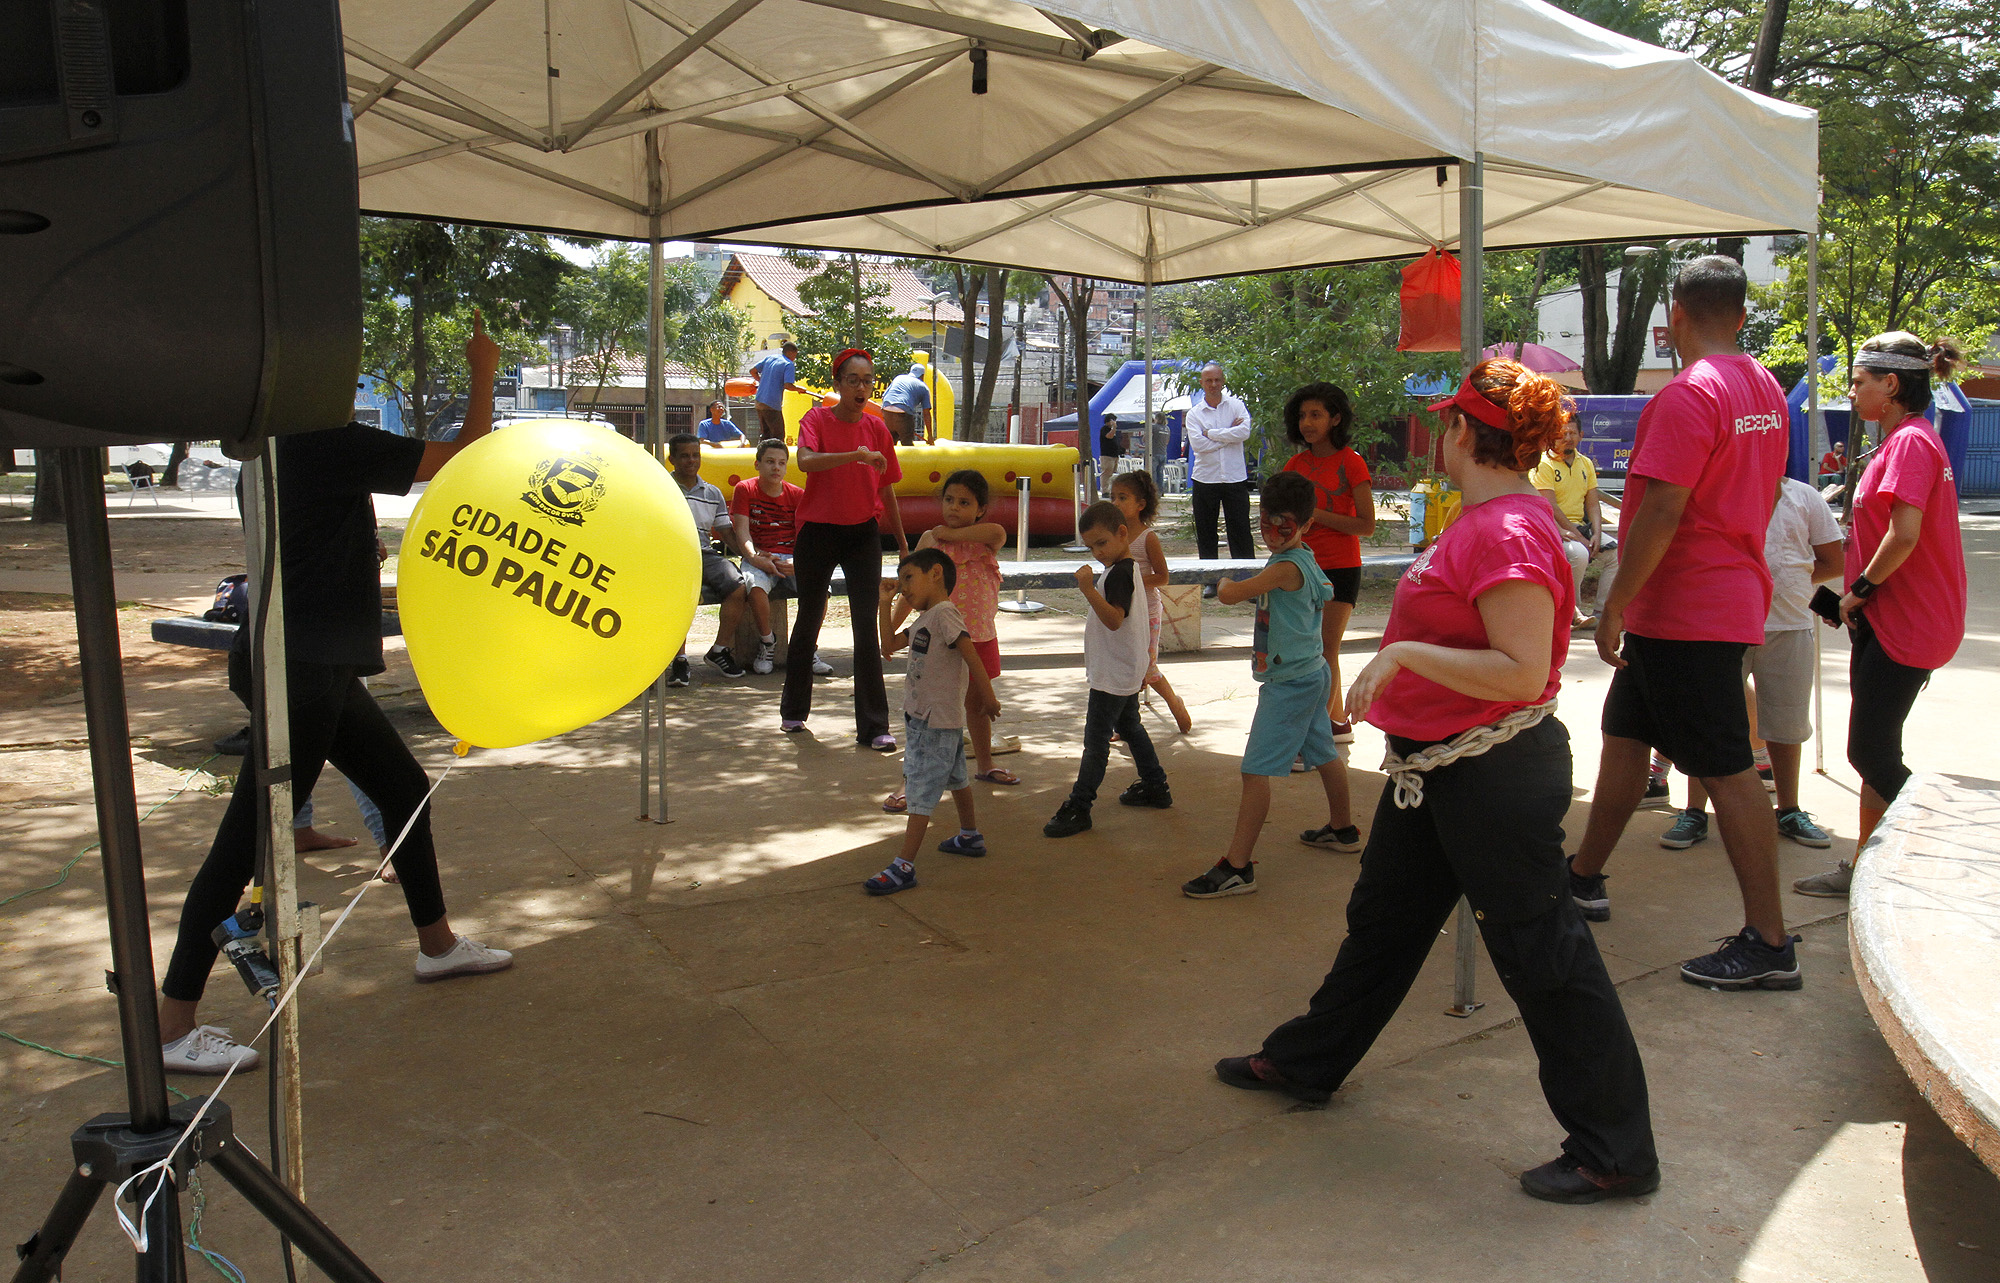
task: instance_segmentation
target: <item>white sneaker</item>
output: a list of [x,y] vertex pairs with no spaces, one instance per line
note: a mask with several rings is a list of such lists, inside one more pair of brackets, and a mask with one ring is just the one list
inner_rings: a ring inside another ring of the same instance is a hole
[[833,675],[834,671],[832,665],[823,659],[816,651],[812,661],[812,673],[818,677],[827,677]]
[[488,947],[461,934],[452,949],[439,957],[426,956],[420,949],[415,969],[415,979],[421,984],[460,976],[492,973],[508,969],[512,964],[512,952]]
[[751,666],[752,671],[757,674],[768,674],[773,671],[775,659],[775,639],[768,641],[759,640]]
[[163,1047],[162,1053],[166,1071],[206,1075],[222,1075],[234,1065],[243,1070],[255,1069],[261,1062],[260,1053],[253,1048],[237,1043],[224,1028],[202,1025]]

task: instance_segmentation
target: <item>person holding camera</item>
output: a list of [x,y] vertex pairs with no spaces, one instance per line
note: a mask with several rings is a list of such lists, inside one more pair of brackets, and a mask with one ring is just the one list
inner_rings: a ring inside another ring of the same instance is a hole
[[[1862,780],[1855,858],[1911,774],[1903,757],[1903,727],[1918,695],[1935,671],[1953,658],[1965,634],[1967,582],[1954,475],[1938,430],[1922,415],[1932,400],[1932,377],[1946,378],[1964,357],[1950,340],[1930,345],[1908,332],[1891,332],[1867,340],[1855,355],[1851,377],[1852,418],[1888,428],[1856,487],[1846,551],[1847,586],[1838,613],[1852,637],[1848,758]],[[1850,888],[1853,864],[1841,861],[1833,870],[1794,883],[1794,890],[1814,896],[1845,896]]]

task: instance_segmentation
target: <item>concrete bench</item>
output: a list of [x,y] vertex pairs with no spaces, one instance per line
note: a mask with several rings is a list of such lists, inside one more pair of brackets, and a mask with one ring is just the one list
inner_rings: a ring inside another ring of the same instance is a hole
[[1994,925],[2000,910],[2000,792],[1962,785],[1938,775],[1917,775],[1905,786],[1857,860],[1850,900],[1850,946],[1858,987],[1876,1024],[1901,1065],[1935,1111],[1988,1168],[2000,1174],[2000,932]]

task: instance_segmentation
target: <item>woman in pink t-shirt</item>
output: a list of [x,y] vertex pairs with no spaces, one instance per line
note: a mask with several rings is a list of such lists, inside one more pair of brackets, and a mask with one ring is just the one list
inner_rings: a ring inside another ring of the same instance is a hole
[[[1852,418],[1880,424],[1889,430],[1867,463],[1855,495],[1846,550],[1848,586],[1840,611],[1851,635],[1849,761],[1862,778],[1856,856],[1910,774],[1903,757],[1903,726],[1917,696],[1935,670],[1952,659],[1965,633],[1967,582],[1954,477],[1939,433],[1921,414],[1932,402],[1931,376],[1947,377],[1963,357],[1950,341],[1931,346],[1905,331],[1871,337],[1855,355],[1851,376]],[[1834,870],[1793,884],[1803,893],[1827,896],[1847,895],[1852,865],[1842,861]]]
[[1545,1098],[1567,1134],[1561,1156],[1521,1175],[1522,1188],[1535,1197],[1572,1204],[1649,1193],[1660,1183],[1643,1070],[1634,1038],[1596,946],[1567,888],[1562,822],[1571,800],[1572,763],[1567,731],[1550,713],[1568,646],[1574,584],[1551,509],[1522,474],[1560,438],[1569,414],[1560,387],[1511,360],[1482,361],[1452,399],[1442,403],[1445,468],[1464,496],[1463,515],[1419,558],[1399,585],[1381,650],[1350,686],[1345,711],[1388,732],[1392,784],[1382,794],[1347,910],[1348,935],[1308,1011],[1270,1033],[1259,1054],[1222,1060],[1215,1068],[1224,1083],[1324,1102],[1359,1062],[1401,1003],[1461,895],[1469,899],[1495,969],[1518,1006],[1540,1060]]
[[893,438],[882,420],[864,408],[874,385],[872,358],[862,349],[847,349],[836,357],[832,365],[839,403],[810,409],[801,420],[796,460],[807,481],[798,510],[794,562],[799,594],[781,703],[781,729],[788,733],[803,732],[812,702],[812,669],[806,658],[815,655],[834,569],[840,567],[849,601],[854,647],[854,701],[857,742],[883,752],[894,751],[877,626],[882,550],[878,515],[886,515],[901,554],[910,551],[892,489],[901,476]]

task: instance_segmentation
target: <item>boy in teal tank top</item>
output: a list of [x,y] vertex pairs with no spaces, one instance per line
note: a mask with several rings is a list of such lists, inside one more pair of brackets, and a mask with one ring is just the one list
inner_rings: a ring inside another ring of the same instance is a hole
[[1295,756],[1319,774],[1329,804],[1329,824],[1300,836],[1309,845],[1351,852],[1360,849],[1360,833],[1352,824],[1344,762],[1327,713],[1332,675],[1322,650],[1321,612],[1333,596],[1333,587],[1302,539],[1318,502],[1312,482],[1297,472],[1281,472],[1265,481],[1260,497],[1262,537],[1272,553],[1264,569],[1250,579],[1221,582],[1216,598],[1225,605],[1258,598],[1252,660],[1253,674],[1259,684],[1258,702],[1242,762],[1242,795],[1229,852],[1210,870],[1183,885],[1190,898],[1215,898],[1256,891],[1252,854],[1271,801],[1271,776],[1289,776]]

